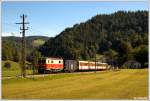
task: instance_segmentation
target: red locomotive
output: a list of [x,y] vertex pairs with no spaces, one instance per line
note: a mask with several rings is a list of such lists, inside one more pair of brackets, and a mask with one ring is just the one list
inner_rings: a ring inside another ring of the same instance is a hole
[[64,59],[58,58],[40,58],[38,61],[38,66],[37,64],[39,74],[40,73],[45,73],[43,72],[48,71],[57,72],[63,70],[64,66],[63,63],[64,65],[63,60]]

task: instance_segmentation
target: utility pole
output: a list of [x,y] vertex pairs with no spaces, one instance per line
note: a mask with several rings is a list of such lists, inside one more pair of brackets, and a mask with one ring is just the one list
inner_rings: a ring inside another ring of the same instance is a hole
[[23,26],[19,28],[21,29],[19,30],[23,31],[19,33],[22,33],[22,48],[21,52],[22,56],[21,61],[21,73],[23,77],[26,77],[26,68],[25,63],[26,59],[26,55],[25,48],[26,50],[25,46],[26,48],[25,41],[25,31],[29,29],[27,28],[29,27],[25,28],[25,24],[30,24],[27,22],[25,22],[25,19],[27,16],[23,14],[23,15],[19,17],[22,19],[22,22],[18,23],[15,24],[20,24]]
[[[96,49],[95,51],[95,74],[96,72]],[[95,49],[96,47],[96,41],[95,43]]]

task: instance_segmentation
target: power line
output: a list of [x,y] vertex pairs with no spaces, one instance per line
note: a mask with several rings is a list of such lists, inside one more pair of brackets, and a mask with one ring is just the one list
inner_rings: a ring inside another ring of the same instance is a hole
[[[28,30],[32,32],[30,33],[36,33],[37,32],[42,34],[46,33],[39,30],[37,30],[37,29],[32,27],[31,25],[30,28],[31,29],[33,30]],[[10,23],[3,22],[6,24],[10,27],[15,28],[13,27],[15,26]],[[15,33],[13,32],[13,34],[17,34]],[[28,28],[29,28],[29,27],[28,26]]]

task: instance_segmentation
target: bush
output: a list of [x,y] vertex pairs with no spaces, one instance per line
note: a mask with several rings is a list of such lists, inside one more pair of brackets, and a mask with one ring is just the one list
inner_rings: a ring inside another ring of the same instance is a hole
[[9,62],[5,62],[4,67],[8,68],[8,70],[11,66],[11,63]]

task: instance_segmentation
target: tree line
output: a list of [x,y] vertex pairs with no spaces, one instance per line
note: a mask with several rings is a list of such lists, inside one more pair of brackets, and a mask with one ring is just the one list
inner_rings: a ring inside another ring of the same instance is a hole
[[[19,61],[21,58],[21,50],[22,44],[21,46],[22,38],[20,37],[10,36],[8,37],[2,37],[2,60],[10,60],[15,62],[19,62]],[[37,53],[39,51],[36,51],[37,49],[41,44],[35,43],[34,42],[36,39],[37,41],[40,40],[46,41],[50,38],[43,36],[30,36],[25,38],[26,40],[26,60],[31,62],[30,60],[32,52],[33,53]]]

